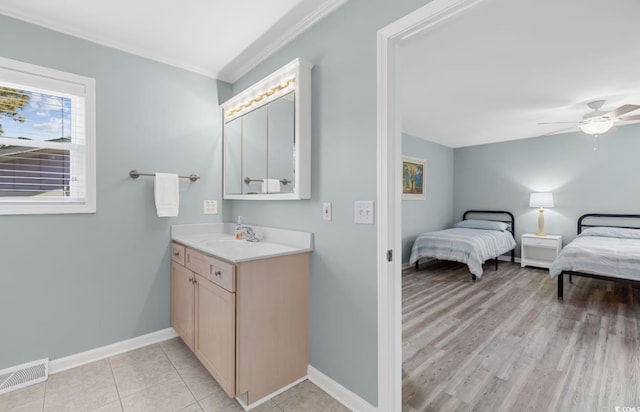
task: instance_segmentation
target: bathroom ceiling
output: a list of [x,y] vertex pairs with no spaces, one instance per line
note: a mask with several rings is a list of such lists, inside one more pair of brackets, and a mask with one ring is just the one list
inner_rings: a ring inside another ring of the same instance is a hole
[[124,51],[229,82],[233,82],[307,28],[347,1],[345,0],[246,0],[242,1],[196,0],[173,1],[163,0],[27,0],[0,0],[0,13],[12,17]]
[[[640,104],[640,55],[634,41],[640,37],[640,25],[636,19],[640,14],[640,3],[636,0],[517,0],[486,0],[463,13],[434,27],[403,43],[398,56],[399,95],[403,132],[454,148],[552,134],[573,125],[537,125],[541,122],[578,121],[590,110],[585,103],[605,98],[603,110],[607,111],[623,104]],[[563,133],[579,131],[576,126]]]

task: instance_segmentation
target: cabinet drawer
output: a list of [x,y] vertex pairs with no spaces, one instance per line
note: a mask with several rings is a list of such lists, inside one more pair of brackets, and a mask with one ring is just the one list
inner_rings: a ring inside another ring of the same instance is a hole
[[185,265],[185,247],[175,243],[171,243],[171,260],[183,266]]
[[558,240],[549,238],[542,238],[522,237],[522,244],[526,246],[533,246],[549,248],[557,248],[558,244]]
[[217,259],[215,258],[187,248],[185,253],[186,255],[186,267],[210,281],[231,292],[235,292],[235,266]]

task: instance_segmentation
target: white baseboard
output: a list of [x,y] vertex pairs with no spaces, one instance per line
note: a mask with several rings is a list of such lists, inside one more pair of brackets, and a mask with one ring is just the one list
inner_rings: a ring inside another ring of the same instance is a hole
[[267,402],[276,396],[286,391],[302,382],[309,377],[305,376],[301,378],[278,390],[254,402],[250,405],[247,405],[246,400],[246,393],[241,396],[235,397],[236,400],[241,406],[245,411],[249,411]]
[[309,365],[308,370],[308,378],[309,380],[352,411],[359,412],[374,412],[378,409],[349,390],[313,367],[314,366]]
[[113,356],[139,348],[179,336],[173,328],[167,328],[158,331],[115,343],[50,361],[49,364],[49,374],[53,374],[86,364]]
[[[511,261],[511,257],[508,255],[502,255],[498,257],[498,260],[502,261],[506,261],[510,262]],[[515,257],[515,263],[519,263],[521,262],[521,258],[519,257]]]

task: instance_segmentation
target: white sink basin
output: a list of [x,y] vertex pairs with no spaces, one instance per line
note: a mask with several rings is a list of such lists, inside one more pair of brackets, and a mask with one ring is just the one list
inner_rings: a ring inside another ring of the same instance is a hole
[[233,238],[228,238],[210,239],[204,240],[203,243],[208,244],[214,245],[224,243],[239,243],[243,242],[243,240],[239,240],[232,237]]
[[[269,240],[282,238],[286,241],[288,237],[282,237],[282,232],[293,232],[280,229],[260,228],[256,226],[256,232],[258,237],[267,241],[251,242],[236,239],[233,235],[217,230],[204,230],[194,225],[187,225],[186,230],[173,230],[172,239],[184,245],[234,263],[299,253],[312,251],[312,234],[303,232],[295,232],[293,235],[305,241],[287,244]],[[217,229],[214,225],[207,225],[206,228]]]

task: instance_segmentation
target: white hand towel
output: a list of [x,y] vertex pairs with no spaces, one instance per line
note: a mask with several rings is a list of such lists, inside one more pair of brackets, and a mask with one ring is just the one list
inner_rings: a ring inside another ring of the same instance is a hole
[[280,184],[280,180],[278,179],[263,179],[262,186],[262,192],[265,193],[279,193],[281,190]]
[[158,217],[171,217],[178,216],[179,206],[179,179],[177,174],[157,173],[155,175],[155,183],[154,187],[155,199]]

